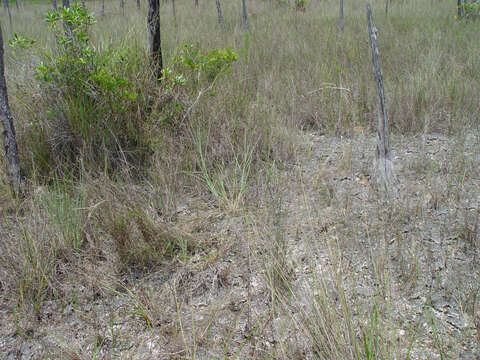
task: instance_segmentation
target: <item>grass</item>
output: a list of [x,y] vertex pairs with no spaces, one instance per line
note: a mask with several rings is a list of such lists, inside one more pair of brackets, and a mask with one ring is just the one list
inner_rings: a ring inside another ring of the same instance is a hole
[[[472,351],[479,332],[478,261],[478,98],[480,65],[477,22],[456,20],[453,2],[394,2],[385,18],[383,2],[373,1],[374,17],[378,30],[381,62],[389,104],[396,169],[401,183],[393,203],[385,204],[369,180],[376,121],[376,99],[363,2],[346,3],[344,38],[337,37],[337,3],[307,1],[305,12],[295,12],[294,1],[248,1],[249,33],[243,31],[240,2],[223,1],[224,30],[217,22],[215,2],[176,1],[176,19],[168,1],[161,4],[163,62],[175,74],[184,75],[185,85],[168,85],[153,78],[146,51],[145,2],[139,12],[135,2],[127,2],[124,14],[117,2],[106,1],[106,18],[99,17],[101,1],[86,3],[98,16],[91,30],[91,44],[105,68],[128,81],[133,96],[92,88],[80,95],[66,86],[57,87],[37,81],[33,72],[42,59],[60,53],[43,18],[51,4],[25,2],[19,11],[12,6],[13,27],[4,12],[0,16],[6,40],[16,32],[38,41],[32,50],[6,47],[6,75],[22,164],[27,173],[26,198],[16,200],[8,190],[3,156],[0,160],[0,310],[1,337],[20,350],[23,342],[33,344],[48,328],[58,340],[81,333],[85,336],[70,342],[45,340],[34,355],[65,359],[116,358],[248,359],[389,359],[456,358],[461,351]],[[228,70],[212,80],[174,61],[183,44],[193,44],[203,52],[230,47],[240,55]],[[448,325],[449,317],[458,315],[467,326]],[[430,299],[439,294],[449,305],[445,308]],[[13,318],[19,337],[8,337]]]

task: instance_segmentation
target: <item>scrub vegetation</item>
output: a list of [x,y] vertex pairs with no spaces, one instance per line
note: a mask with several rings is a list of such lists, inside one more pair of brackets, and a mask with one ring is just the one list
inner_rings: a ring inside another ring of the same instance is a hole
[[[372,2],[389,113],[393,159],[396,179],[395,190],[388,196],[375,185],[374,172],[377,102],[364,2],[344,2],[342,37],[338,29],[339,2],[320,0],[260,0],[244,2],[249,23],[242,19],[242,1],[177,0],[160,2],[163,68],[158,79],[147,49],[146,2],[107,2],[91,1],[54,12],[51,3],[24,1],[1,12],[9,103],[14,118],[20,163],[25,177],[24,195],[16,197],[9,188],[4,156],[0,157],[0,358],[13,359],[474,359],[480,357],[480,267],[479,263],[480,109],[480,23],[468,3],[468,16],[459,19],[455,2],[418,0],[391,2],[385,15],[385,1]],[[223,23],[219,23],[217,8],[220,3]]]

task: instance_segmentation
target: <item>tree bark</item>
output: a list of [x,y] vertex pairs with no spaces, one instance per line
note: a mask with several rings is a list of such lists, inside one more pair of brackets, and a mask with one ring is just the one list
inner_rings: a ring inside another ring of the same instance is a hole
[[246,5],[246,0],[242,0],[242,22],[245,29],[248,30],[248,19]]
[[149,51],[152,63],[154,67],[154,73],[158,80],[161,76],[161,71],[163,67],[162,55],[161,42],[160,19],[159,6],[159,0],[148,0],[147,26],[148,28],[148,39]]
[[219,23],[223,29],[225,29],[225,25],[222,13],[221,7],[220,0],[216,0],[216,4],[218,19]]
[[22,189],[23,181],[22,174],[19,162],[18,151],[14,124],[14,120],[9,107],[8,100],[7,87],[5,77],[4,50],[3,43],[3,36],[0,24],[0,115],[3,129],[2,133],[6,162],[7,178],[14,193],[18,195]]
[[344,26],[344,17],[343,0],[340,0],[339,16],[338,29],[338,34],[341,38],[343,36]]
[[465,14],[465,9],[463,5],[464,4],[464,0],[457,0],[457,12],[458,18],[463,18]]
[[174,22],[175,27],[177,26],[176,19],[176,13],[175,0],[171,0],[172,7],[172,11]]
[[370,4],[367,3],[366,9],[372,59],[374,78],[376,84],[378,113],[377,136],[376,161],[377,181],[384,186],[388,191],[390,186],[394,180],[393,164],[389,139],[389,130],[388,111],[382,74],[379,56],[378,43],[377,38],[378,32],[374,25],[372,15]]
[[12,18],[9,6],[8,0],[2,0],[3,2],[4,8],[6,8],[8,14],[9,20],[10,29],[12,29]]

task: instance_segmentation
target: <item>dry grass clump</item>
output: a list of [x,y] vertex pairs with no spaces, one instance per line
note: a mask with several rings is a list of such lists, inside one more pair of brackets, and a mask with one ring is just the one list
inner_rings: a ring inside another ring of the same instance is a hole
[[59,184],[56,188],[40,187],[22,204],[17,213],[6,213],[2,221],[2,242],[0,251],[2,262],[2,286],[6,294],[20,309],[28,311],[31,307],[38,312],[43,301],[51,299],[66,301],[83,293],[84,301],[105,291],[101,289],[133,276],[143,276],[173,261],[185,262],[192,256],[202,251],[202,242],[187,232],[169,223],[156,213],[144,191],[127,184],[122,188],[105,179],[101,181],[92,179],[82,186]]

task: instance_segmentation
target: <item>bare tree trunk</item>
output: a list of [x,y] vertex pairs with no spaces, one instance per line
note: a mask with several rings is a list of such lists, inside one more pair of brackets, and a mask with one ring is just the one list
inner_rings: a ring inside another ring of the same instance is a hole
[[389,0],[385,0],[385,12],[386,16],[388,16]]
[[51,0],[52,6],[55,11],[58,11],[57,4],[56,0]]
[[219,23],[223,29],[225,29],[225,25],[222,13],[221,7],[220,0],[216,0],[216,4],[218,19]]
[[0,115],[3,129],[2,133],[6,163],[7,177],[13,192],[18,195],[22,191],[23,181],[22,174],[19,162],[18,150],[14,124],[14,120],[9,107],[6,81],[5,76],[3,36],[0,24]]
[[198,7],[199,5],[199,1],[198,0],[194,0],[195,7]]
[[101,17],[104,18],[105,18],[105,4],[104,0],[102,0],[101,7]]
[[242,0],[242,22],[245,29],[248,30],[248,21],[246,5],[246,0]]
[[137,6],[137,10],[140,10],[141,8],[141,1],[139,0],[136,1]]
[[175,4],[175,0],[171,0],[172,7],[172,11],[174,22],[175,27],[177,26],[176,17],[176,11]]
[[6,8],[8,14],[9,20],[10,29],[12,29],[12,18],[9,6],[8,0],[2,0],[3,2],[4,8]]
[[458,18],[463,18],[465,15],[464,0],[457,0],[457,12]]
[[152,63],[154,67],[154,73],[158,80],[161,76],[161,71],[163,67],[162,55],[161,42],[160,19],[159,7],[159,0],[148,0],[147,26],[148,28],[148,42],[150,55]]
[[344,25],[344,17],[343,0],[340,0],[339,18],[338,25],[338,35],[341,37],[343,37]]
[[378,110],[377,138],[376,161],[377,181],[384,186],[388,190],[394,179],[393,164],[389,139],[389,132],[388,111],[379,56],[378,44],[377,39],[378,32],[374,25],[372,15],[370,4],[367,2],[366,10],[372,58],[374,78],[376,83]]

